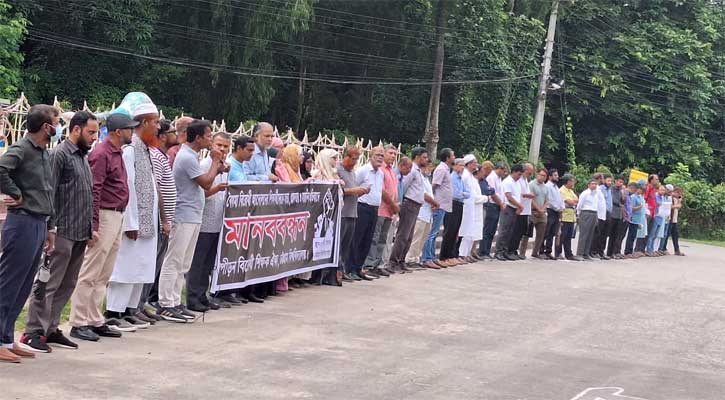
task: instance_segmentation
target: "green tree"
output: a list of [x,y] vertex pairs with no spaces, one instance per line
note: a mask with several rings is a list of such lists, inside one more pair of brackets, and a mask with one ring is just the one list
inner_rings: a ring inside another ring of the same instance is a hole
[[6,0],[0,0],[0,96],[4,96],[11,97],[17,95],[21,84],[21,66],[25,55],[18,50],[23,39],[26,31],[27,20],[23,14],[13,7]]

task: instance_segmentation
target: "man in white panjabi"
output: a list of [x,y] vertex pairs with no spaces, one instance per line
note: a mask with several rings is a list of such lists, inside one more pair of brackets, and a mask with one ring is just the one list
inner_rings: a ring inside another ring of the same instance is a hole
[[488,197],[482,194],[478,180],[474,175],[478,168],[478,164],[474,155],[468,153],[463,160],[465,168],[462,174],[462,180],[471,195],[464,200],[463,215],[462,222],[458,234],[461,238],[461,242],[459,248],[459,256],[466,258],[469,263],[475,261],[471,256],[471,251],[475,242],[482,239],[483,225],[484,218],[482,205],[488,200]]
[[131,108],[132,117],[140,123],[134,133],[131,144],[123,147],[123,159],[127,174],[129,193],[129,202],[123,216],[123,234],[113,272],[108,284],[106,312],[107,324],[111,329],[121,331],[131,331],[149,326],[149,322],[141,320],[134,316],[145,283],[153,283],[155,274],[157,241],[157,234],[159,227],[159,200],[150,157],[149,146],[155,146],[156,133],[159,128],[159,113],[151,101]]

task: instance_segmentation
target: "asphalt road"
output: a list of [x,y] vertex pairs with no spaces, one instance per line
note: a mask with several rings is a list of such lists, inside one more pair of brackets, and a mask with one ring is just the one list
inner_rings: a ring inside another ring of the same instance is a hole
[[635,398],[651,400],[725,399],[725,252],[724,248],[687,244],[687,256],[589,263],[528,261],[512,263],[489,262],[347,285],[343,288],[319,287],[297,290],[265,303],[209,313],[204,320],[186,326],[166,324],[97,343],[83,343],[79,351],[59,349],[18,365],[0,365],[0,399],[297,399],[463,399],[606,400]]

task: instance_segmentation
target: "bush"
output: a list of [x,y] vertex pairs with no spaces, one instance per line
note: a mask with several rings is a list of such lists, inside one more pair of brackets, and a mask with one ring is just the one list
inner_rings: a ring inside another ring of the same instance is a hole
[[725,183],[713,185],[701,180],[697,180],[693,178],[687,165],[678,162],[674,172],[665,179],[665,183],[675,185],[683,188],[683,207],[680,212],[678,222],[682,232],[683,236],[699,239],[725,240],[725,192]]

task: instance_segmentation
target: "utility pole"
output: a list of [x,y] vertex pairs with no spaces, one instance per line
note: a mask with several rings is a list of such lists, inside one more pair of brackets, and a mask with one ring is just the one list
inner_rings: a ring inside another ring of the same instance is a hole
[[426,120],[426,127],[423,140],[425,143],[430,158],[435,159],[437,155],[437,145],[439,141],[439,130],[438,126],[441,90],[441,83],[443,74],[444,54],[444,38],[447,22],[447,8],[444,0],[439,0],[437,5],[436,20],[436,50],[432,88],[429,103],[428,114]]
[[538,96],[538,103],[531,137],[529,153],[529,161],[536,165],[538,162],[544,119],[548,84],[550,77],[550,72],[557,20],[558,9],[560,0],[553,0],[552,9],[549,20],[545,49],[543,64],[543,69],[537,94]]

